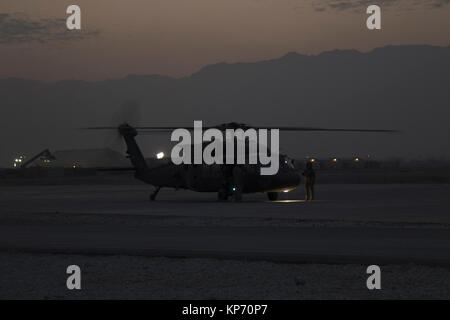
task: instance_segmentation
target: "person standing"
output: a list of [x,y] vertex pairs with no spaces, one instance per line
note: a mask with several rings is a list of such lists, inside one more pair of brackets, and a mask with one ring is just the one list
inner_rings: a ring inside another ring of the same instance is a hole
[[310,201],[314,200],[314,192],[315,176],[315,172],[314,170],[311,162],[307,162],[306,167],[302,174],[304,178],[305,184],[305,188],[306,194],[305,199],[306,201]]

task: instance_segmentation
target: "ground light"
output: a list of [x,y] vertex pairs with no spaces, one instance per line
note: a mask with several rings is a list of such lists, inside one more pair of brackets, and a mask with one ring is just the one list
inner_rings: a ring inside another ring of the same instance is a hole
[[19,166],[20,166],[20,165],[23,161],[25,158],[26,157],[22,155],[20,156],[19,157],[14,159],[13,166],[15,168]]
[[156,158],[159,159],[163,159],[165,155],[164,152],[160,152],[156,154]]

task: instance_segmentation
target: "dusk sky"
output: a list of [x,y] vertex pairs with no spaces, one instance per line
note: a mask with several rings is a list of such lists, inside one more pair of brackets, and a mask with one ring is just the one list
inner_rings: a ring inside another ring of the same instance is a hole
[[[315,54],[332,49],[355,49],[363,51],[390,44],[428,44],[446,46],[450,44],[450,0],[369,0],[182,0],[79,0],[75,1],[57,0],[2,0],[0,4],[0,78],[16,77],[52,81],[68,79],[99,80],[124,77],[129,74],[159,74],[177,77],[188,75],[209,64],[220,62],[247,62],[276,58],[293,51],[305,54]],[[70,4],[80,5],[82,12],[82,31],[68,31],[65,25],[66,9]],[[366,27],[366,7],[371,4],[379,4],[382,9],[382,31],[369,31]]]

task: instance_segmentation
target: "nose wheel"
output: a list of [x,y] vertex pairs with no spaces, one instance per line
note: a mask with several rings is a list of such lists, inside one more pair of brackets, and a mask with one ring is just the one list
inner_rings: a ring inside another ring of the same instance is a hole
[[161,188],[162,187],[157,187],[154,192],[150,195],[150,201],[155,201],[156,197],[159,192]]

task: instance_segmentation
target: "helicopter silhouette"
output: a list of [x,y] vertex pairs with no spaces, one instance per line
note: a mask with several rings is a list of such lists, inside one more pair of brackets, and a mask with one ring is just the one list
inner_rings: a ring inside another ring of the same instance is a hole
[[[116,127],[89,127],[85,129],[94,130],[116,130],[124,140],[127,147],[126,153],[132,164],[132,168],[127,168],[135,171],[135,178],[148,184],[155,186],[155,190],[150,196],[150,200],[154,201],[161,188],[187,189],[198,192],[216,192],[219,201],[226,201],[231,197],[236,201],[242,200],[242,194],[259,192],[266,193],[270,201],[276,201],[280,192],[288,192],[297,188],[300,183],[300,176],[299,169],[295,167],[294,161],[286,155],[279,153],[279,171],[273,175],[260,175],[261,164],[183,164],[177,165],[171,162],[155,166],[149,166],[142,153],[135,139],[139,131],[156,132],[170,132],[178,127],[133,127],[126,122]],[[277,129],[281,131],[317,131],[340,132],[364,132],[387,133],[398,132],[394,130],[370,129],[333,129],[310,127],[255,127],[245,124],[232,122],[203,128],[206,129],[213,128],[223,131],[230,129]],[[194,131],[194,127],[182,127],[188,130]],[[246,140],[246,156],[248,157],[248,144]],[[195,149],[192,143],[190,148]],[[203,143],[203,148],[207,144]]]

